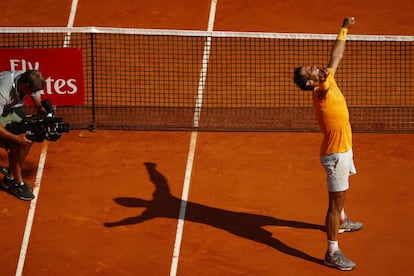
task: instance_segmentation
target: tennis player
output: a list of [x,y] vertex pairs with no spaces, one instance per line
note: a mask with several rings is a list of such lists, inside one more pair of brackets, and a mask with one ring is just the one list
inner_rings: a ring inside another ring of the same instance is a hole
[[30,70],[28,71],[10,71],[0,72],[0,146],[6,149],[8,153],[9,168],[9,172],[0,183],[0,188],[13,194],[20,199],[29,201],[34,198],[30,185],[23,181],[21,169],[25,159],[30,151],[32,142],[26,138],[25,134],[16,135],[6,130],[5,125],[12,122],[21,122],[25,115],[22,108],[24,103],[24,99],[26,95],[30,95],[35,105],[42,112],[40,91],[44,88],[45,81],[41,73],[36,70]]
[[317,121],[324,136],[320,150],[320,157],[321,163],[327,174],[327,182],[329,197],[329,203],[326,218],[326,228],[328,243],[328,249],[325,255],[324,263],[329,266],[335,267],[341,270],[351,270],[357,265],[345,257],[342,253],[338,245],[338,233],[356,231],[362,228],[362,223],[350,221],[344,211],[344,205],[346,192],[349,188],[349,176],[356,173],[356,171],[353,160],[352,141],[352,133],[346,101],[334,78],[336,70],[343,56],[347,34],[348,30],[354,26],[355,22],[354,17],[349,17],[344,19],[332,50],[327,68],[319,68],[316,66],[303,66],[299,67],[294,70],[294,81],[300,89],[305,90],[312,91],[312,97]]

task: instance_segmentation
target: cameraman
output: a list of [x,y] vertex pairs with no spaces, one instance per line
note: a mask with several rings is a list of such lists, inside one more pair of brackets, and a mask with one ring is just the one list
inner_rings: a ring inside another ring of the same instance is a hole
[[5,148],[8,153],[9,167],[9,172],[0,183],[0,188],[13,194],[21,200],[32,200],[34,197],[30,185],[24,182],[21,169],[24,161],[31,148],[32,142],[26,138],[25,134],[16,135],[5,129],[6,125],[13,122],[21,122],[25,115],[23,109],[24,99],[26,95],[30,95],[34,103],[37,108],[38,112],[42,112],[40,90],[43,90],[45,82],[42,73],[36,70],[29,70],[27,71],[10,71],[0,72],[0,147]]

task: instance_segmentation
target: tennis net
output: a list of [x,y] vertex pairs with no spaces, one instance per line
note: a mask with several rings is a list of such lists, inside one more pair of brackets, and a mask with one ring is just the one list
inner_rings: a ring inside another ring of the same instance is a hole
[[[336,34],[306,34],[219,32],[81,27],[76,28],[0,28],[0,48],[54,48],[73,47],[82,49],[85,92],[85,104],[81,106],[59,106],[56,112],[75,128],[158,130],[242,131],[318,131],[313,111],[310,93],[299,90],[293,83],[293,68],[306,64],[326,66]],[[412,89],[414,82],[414,36],[371,36],[349,35],[344,56],[336,74],[337,81],[348,102],[351,123],[355,132],[414,132],[414,96]]]

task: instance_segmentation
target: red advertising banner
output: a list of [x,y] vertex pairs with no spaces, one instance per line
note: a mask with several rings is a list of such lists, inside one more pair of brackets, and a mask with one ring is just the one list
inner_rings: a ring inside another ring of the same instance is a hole
[[[8,48],[6,49],[0,49],[0,71],[23,71],[35,69],[41,71],[44,77],[46,84],[42,95],[42,99],[49,99],[53,105],[62,106],[83,105],[85,100],[83,75],[82,56],[81,48],[44,48],[36,49]],[[31,101],[26,101],[29,105]]]

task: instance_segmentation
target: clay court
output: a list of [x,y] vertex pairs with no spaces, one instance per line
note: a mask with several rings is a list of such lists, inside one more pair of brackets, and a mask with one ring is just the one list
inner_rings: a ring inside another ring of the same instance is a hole
[[[324,221],[327,204],[325,174],[319,162],[319,146],[323,136],[318,132],[216,132],[158,131],[81,130],[75,129],[56,142],[35,143],[24,167],[27,182],[38,185],[36,205],[21,201],[5,192],[0,192],[0,266],[2,275],[15,275],[20,266],[23,275],[300,275],[336,275],[343,272],[322,265],[326,244]],[[413,241],[410,237],[414,219],[413,212],[414,152],[413,133],[361,133],[354,133],[354,158],[358,173],[351,178],[351,188],[347,195],[346,207],[349,217],[365,224],[360,232],[341,234],[340,247],[357,265],[353,275],[410,275]],[[274,1],[218,0],[213,30],[248,32],[336,33],[343,17],[351,15],[358,19],[353,34],[414,35],[414,5],[409,0],[393,1],[311,1]],[[73,26],[101,26],[158,29],[207,30],[211,0],[189,1],[140,0],[121,3],[110,1],[79,1]],[[21,1],[8,1],[0,3],[0,26],[57,26],[66,27],[72,2],[44,0],[25,4]],[[183,192],[188,192],[184,219],[179,221]],[[0,164],[7,166],[6,152],[0,153]],[[28,221],[32,222],[29,237],[26,229]],[[177,237],[182,242],[177,252]]]

